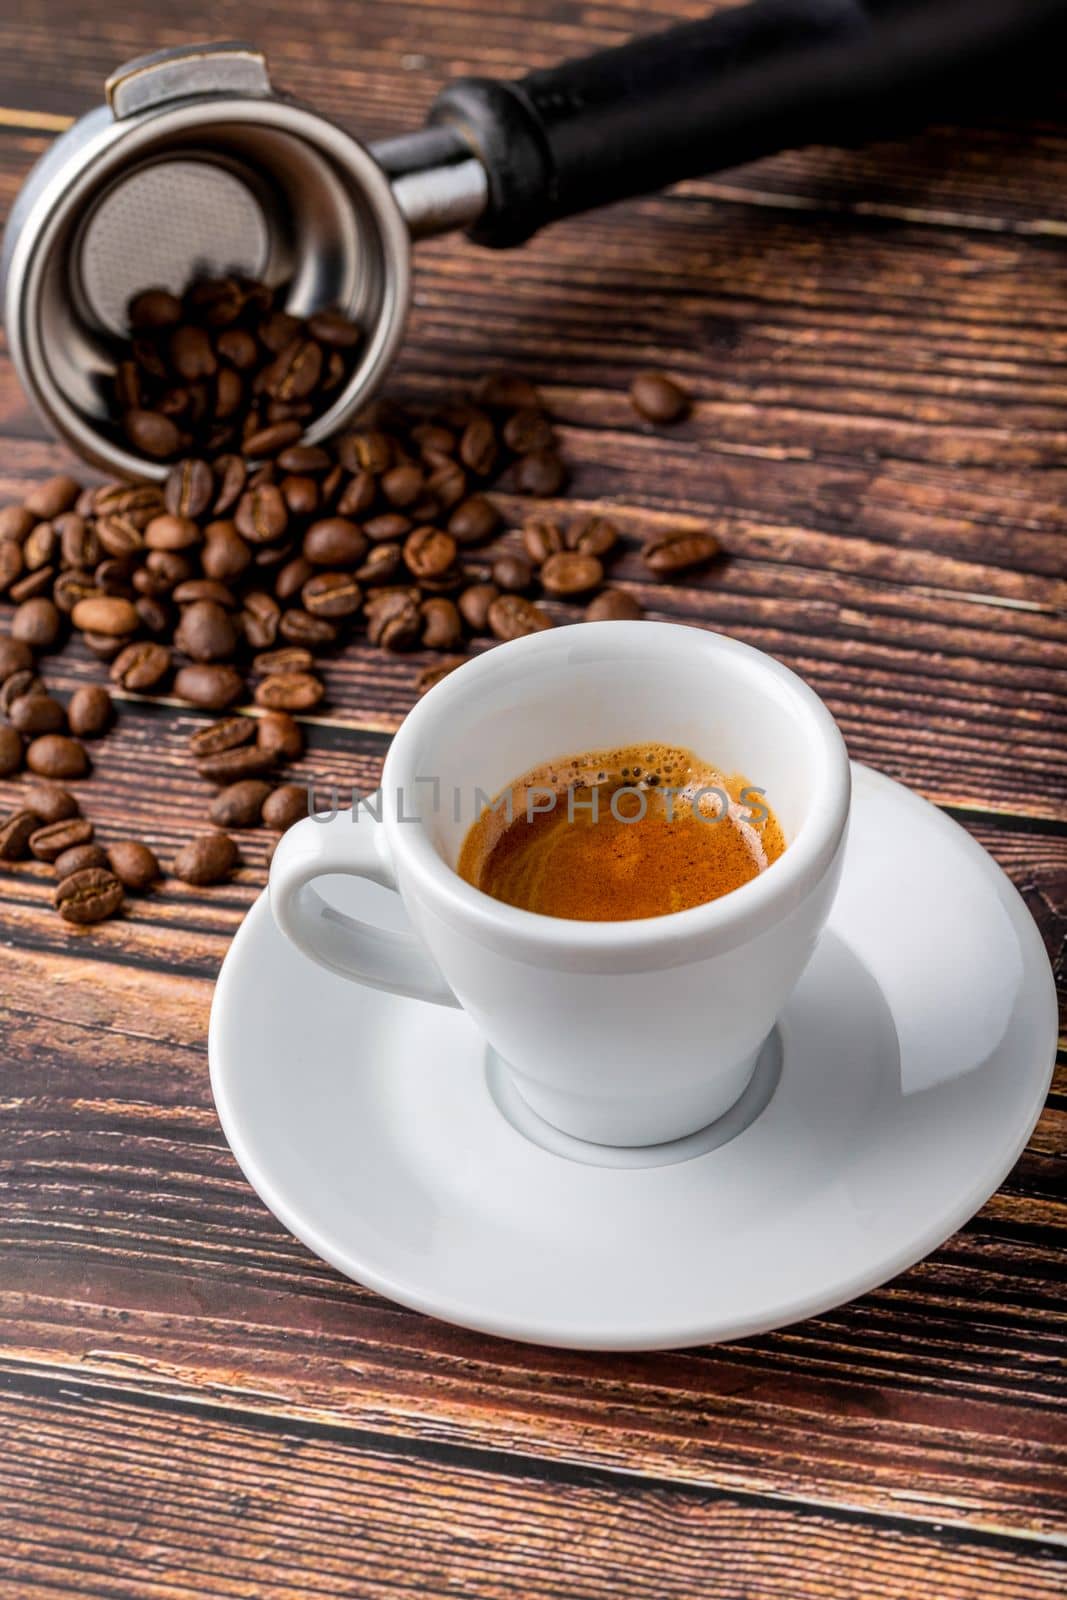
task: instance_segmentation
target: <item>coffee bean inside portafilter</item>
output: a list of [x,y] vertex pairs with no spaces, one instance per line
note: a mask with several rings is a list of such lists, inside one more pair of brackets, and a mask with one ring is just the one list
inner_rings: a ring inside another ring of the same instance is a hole
[[[303,443],[304,429],[346,382],[362,338],[359,329],[334,311],[298,318],[285,309],[283,292],[231,277],[201,281],[180,297],[149,288],[130,303],[131,336],[118,362],[112,398],[115,422],[136,450],[173,463],[163,485],[114,483],[84,488],[64,474],[37,486],[20,505],[0,509],[0,592],[15,604],[9,636],[0,643],[0,779],[26,768],[39,779],[78,781],[91,770],[85,742],[103,736],[114,721],[112,699],[103,685],[84,685],[63,705],[44,688],[38,660],[77,633],[122,695],[168,695],[221,717],[192,736],[190,762],[218,792],[208,816],[219,828],[265,825],[279,833],[300,815],[297,786],[274,781],[304,750],[299,718],[318,710],[326,693],[318,662],[357,629],[389,652],[425,649],[450,653],[416,679],[421,693],[460,661],[470,639],[506,640],[553,625],[539,593],[559,608],[578,601],[573,619],[643,614],[630,591],[600,588],[621,534],[606,517],[559,520],[554,510],[534,501],[517,551],[489,490],[556,497],[567,478],[552,422],[537,390],[522,377],[493,373],[469,395],[415,411],[383,401],[325,446]],[[74,892],[56,895],[60,913],[75,923],[102,920],[161,875],[154,853],[137,841],[118,841],[104,855],[73,796],[51,784],[63,801],[21,788],[0,828],[0,860],[36,855],[81,878]],[[173,875],[199,885],[228,877],[238,859],[234,842],[218,831],[189,841],[172,863]],[[708,560],[718,547],[711,535],[667,531],[644,551],[648,570],[674,574]]]

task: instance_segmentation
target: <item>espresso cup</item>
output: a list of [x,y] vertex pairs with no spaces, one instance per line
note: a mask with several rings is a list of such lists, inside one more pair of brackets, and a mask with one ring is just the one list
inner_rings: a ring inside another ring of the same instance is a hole
[[[595,1143],[632,1146],[668,1141],[693,1132],[724,1114],[743,1092],[780,1011],[808,962],[832,904],[842,865],[850,802],[850,770],[843,738],[825,705],[799,677],[771,657],[738,641],[693,627],[649,622],[605,622],[547,630],[498,647],[469,661],[435,686],[407,716],[389,748],[378,793],[358,805],[342,804],[328,820],[310,815],[282,836],[270,870],[270,902],[277,924],[299,949],[326,968],[362,984],[465,1010],[513,1076],[515,1088],[535,1113],[566,1134]],[[755,878],[719,899],[665,916],[598,923],[545,916],[499,902],[462,879],[455,869],[463,839],[482,806],[528,769],[566,755],[645,742],[684,747],[726,772],[740,771],[765,792],[788,841],[783,855]],[[323,899],[314,882],[334,873],[364,878],[398,891],[412,929],[401,933],[354,919]]]

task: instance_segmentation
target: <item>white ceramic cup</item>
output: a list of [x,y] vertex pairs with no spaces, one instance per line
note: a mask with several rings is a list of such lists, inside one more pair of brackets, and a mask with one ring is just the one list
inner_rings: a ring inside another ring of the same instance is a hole
[[[603,622],[543,631],[482,653],[441,681],[408,715],[391,744],[377,797],[326,822],[309,816],[282,837],[270,870],[270,901],[277,924],[305,955],[357,982],[464,1009],[509,1068],[523,1100],[548,1122],[572,1136],[604,1144],[644,1145],[687,1135],[725,1113],[745,1089],[763,1044],[815,947],[838,884],[849,814],[850,772],[844,741],[825,705],[799,677],[767,654],[721,635],[691,627],[649,622]],[[765,791],[789,841],[783,855],[755,879],[715,901],[661,917],[592,923],[545,916],[500,903],[462,880],[454,869],[464,836],[481,806],[529,769],[554,758],[648,741],[684,747],[726,772],[739,771]],[[327,903],[313,885],[329,874],[350,874],[398,890],[413,931],[400,934],[357,921]]]

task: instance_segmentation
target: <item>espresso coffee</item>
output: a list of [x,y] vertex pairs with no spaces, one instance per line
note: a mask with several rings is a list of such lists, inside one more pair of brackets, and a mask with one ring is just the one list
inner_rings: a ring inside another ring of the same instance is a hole
[[476,820],[464,840],[457,871],[467,882],[504,903],[541,914],[578,920],[609,921],[656,917],[717,899],[756,877],[781,855],[786,846],[782,830],[763,794],[743,774],[727,774],[686,749],[657,744],[589,752],[542,765],[515,779]]

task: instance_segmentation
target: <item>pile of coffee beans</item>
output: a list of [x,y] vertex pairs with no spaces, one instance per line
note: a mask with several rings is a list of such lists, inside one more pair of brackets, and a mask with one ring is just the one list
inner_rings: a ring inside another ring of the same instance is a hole
[[[171,865],[172,874],[194,885],[221,881],[235,869],[239,852],[225,830],[262,824],[280,833],[307,810],[304,787],[273,781],[304,749],[298,715],[314,712],[326,694],[318,662],[358,627],[372,644],[389,651],[432,649],[443,657],[418,677],[421,692],[460,663],[472,639],[509,640],[553,625],[542,601],[577,603],[575,619],[638,618],[643,610],[631,592],[604,584],[621,539],[617,525],[600,515],[563,522],[532,511],[521,530],[522,553],[494,541],[506,529],[491,489],[533,497],[556,497],[567,480],[555,430],[538,391],[521,376],[490,374],[469,396],[417,413],[384,401],[325,446],[302,443],[303,429],[347,380],[362,334],[336,312],[295,319],[263,285],[229,277],[196,283],[182,298],[150,288],[130,304],[131,338],[115,377],[115,422],[140,452],[173,463],[164,482],[84,487],[62,475],[37,486],[22,504],[0,509],[0,590],[14,605],[9,634],[0,643],[0,778],[27,769],[33,781],[0,829],[0,860],[50,860],[61,877],[55,904],[72,923],[101,921],[160,875],[149,848],[131,840],[102,851],[69,792],[55,786],[89,775],[87,741],[105,735],[115,719],[111,696],[102,685],[80,687],[65,707],[44,687],[36,661],[77,634],[123,693],[170,696],[216,715],[251,702],[255,715],[229,714],[194,734],[189,755],[199,775],[218,790],[208,812],[214,830],[187,842]],[[719,550],[711,533],[680,532],[651,539],[641,552],[650,573],[670,576],[706,564]],[[678,419],[689,407],[686,393],[665,374],[642,373],[631,397],[642,417],[657,423]]]

